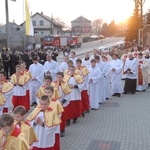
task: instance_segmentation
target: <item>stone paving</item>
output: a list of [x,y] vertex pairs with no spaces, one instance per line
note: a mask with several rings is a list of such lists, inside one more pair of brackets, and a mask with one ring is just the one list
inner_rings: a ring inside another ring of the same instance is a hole
[[90,113],[86,113],[85,117],[80,117],[75,125],[71,123],[71,125],[66,128],[66,136],[61,138],[61,150],[150,150],[150,95],[150,89],[148,89],[144,92],[138,92],[133,95],[123,95],[119,98],[120,97],[112,97],[104,103],[100,105],[99,110],[91,110]]

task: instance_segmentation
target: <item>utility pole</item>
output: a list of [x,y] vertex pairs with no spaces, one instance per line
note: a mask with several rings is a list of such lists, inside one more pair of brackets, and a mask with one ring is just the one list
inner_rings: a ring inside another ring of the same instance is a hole
[[10,42],[9,37],[10,36],[9,32],[10,34],[9,29],[9,17],[8,4],[8,0],[5,0],[5,4],[6,14],[6,34],[7,44],[7,48],[10,48]]
[[[6,19],[6,33],[7,45],[6,43],[7,48],[10,48],[10,43],[9,36],[10,38],[10,34],[9,30],[10,32],[9,19],[9,15],[8,4],[8,0],[5,0],[5,5]],[[13,1],[17,1],[15,0],[10,0]]]
[[51,14],[51,29],[50,33],[52,36],[53,32],[53,27],[52,29],[53,25],[53,16]]

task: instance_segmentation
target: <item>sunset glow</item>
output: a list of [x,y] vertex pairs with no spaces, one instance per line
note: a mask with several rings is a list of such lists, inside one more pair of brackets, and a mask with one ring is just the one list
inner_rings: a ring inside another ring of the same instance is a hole
[[[42,12],[46,15],[51,16],[52,13],[54,18],[55,18],[59,17],[62,21],[68,24],[71,24],[71,21],[82,15],[83,16],[88,19],[92,21],[99,18],[103,19],[103,22],[107,22],[108,23],[112,20],[114,19],[116,23],[123,22],[133,14],[134,4],[134,0],[95,0],[91,1],[83,0],[76,0],[73,4],[71,1],[67,0],[58,0],[52,1],[46,0],[40,1],[42,0],[29,0],[30,8],[30,9],[32,13],[33,14],[37,12]],[[16,0],[16,2],[13,2],[9,0],[9,16],[11,23],[14,19],[16,21],[15,22],[19,24],[23,22],[23,0]],[[5,0],[0,0],[0,6],[4,6],[0,8],[0,23],[5,23]],[[144,11],[147,11],[149,5],[147,4],[150,4],[150,0],[147,0],[144,6]]]

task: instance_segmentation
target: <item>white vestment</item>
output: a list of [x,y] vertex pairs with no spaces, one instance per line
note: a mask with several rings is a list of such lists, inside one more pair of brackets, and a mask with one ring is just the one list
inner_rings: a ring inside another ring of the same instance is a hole
[[56,75],[59,70],[59,67],[57,62],[53,60],[49,61],[46,61],[44,64],[44,71],[46,75],[48,70],[49,72],[50,70],[50,74],[52,78],[52,81],[55,81],[56,79]]
[[104,68],[105,70],[104,66],[104,62],[102,61],[100,61],[96,63],[97,67],[100,69],[101,73],[101,77],[99,81],[98,80],[99,84],[98,82],[99,88],[99,103],[101,103],[105,101],[106,99],[105,91],[106,81],[104,75],[104,70],[105,72]]
[[28,82],[22,86],[16,85],[15,87],[14,85],[13,91],[13,95],[16,96],[25,96],[26,95],[26,91],[28,83]]
[[111,67],[109,63],[110,62],[104,62],[104,67],[103,68],[102,75],[104,78],[106,83],[105,86],[105,94],[106,98],[110,98],[112,95],[111,80]]
[[[93,108],[98,109],[99,105],[99,91],[100,93],[99,88],[99,81],[101,77],[101,73],[100,69],[96,66],[92,68],[91,66],[89,69],[90,73],[89,76],[88,85],[89,83],[88,87],[89,85],[88,89],[90,104],[91,108]],[[90,78],[92,78],[92,82],[91,83]]]
[[[138,70],[138,74],[137,83],[136,90],[141,91],[146,89],[147,87],[147,83],[146,78],[147,80],[147,73],[146,71],[148,68],[149,63],[148,62],[144,57],[140,59],[138,57],[137,61],[138,59],[138,66],[139,66]],[[142,77],[141,76],[139,80],[139,73],[141,73]],[[140,79],[142,83],[139,83],[139,81]],[[144,79],[145,76],[145,81]]]
[[39,124],[35,125],[34,124],[35,121],[38,117],[42,120],[43,123],[44,121],[44,116],[43,112],[40,112],[35,119],[35,120],[34,120],[30,122],[29,122],[34,129],[38,138],[38,142],[34,142],[33,145],[34,146],[40,148],[44,148],[53,147],[55,142],[55,136],[56,130],[56,126],[54,127],[47,127],[45,124],[45,127],[44,127],[40,125]]
[[[2,95],[5,97],[6,101],[3,106],[0,106],[0,116],[2,113],[2,109],[4,108],[8,108],[8,109],[12,107],[13,106],[12,103],[13,89],[4,94]],[[2,88],[2,84],[0,84],[0,88]]]
[[82,90],[87,90],[88,88],[88,78],[89,74],[85,76],[82,74],[81,70],[77,69],[82,77],[83,77],[84,81],[84,83],[83,81],[84,86]]
[[89,69],[91,65],[90,60],[91,59],[85,60],[85,58],[83,58],[82,61],[82,65],[87,67]]
[[4,96],[6,99],[6,101],[3,107],[5,108],[9,108],[12,107],[12,100],[13,92],[13,88],[12,90],[4,94]]
[[76,61],[78,58],[76,56],[75,58],[71,58],[69,59],[73,61],[73,64],[76,68]]
[[67,62],[63,62],[62,64],[61,62],[59,69],[61,72],[65,72],[68,68],[68,66]]
[[105,55],[106,57],[107,62],[111,62],[112,61],[112,57],[108,54],[109,55]]
[[138,62],[136,58],[134,58],[131,60],[128,58],[127,57],[124,67],[124,72],[126,72],[129,68],[131,70],[132,74],[125,74],[125,78],[132,79],[137,79],[138,64]]
[[143,76],[145,83],[150,83],[150,58],[148,59],[144,59],[144,61],[142,65],[141,63],[141,67],[143,75]]
[[110,63],[111,69],[111,71],[114,67],[115,71],[112,71],[111,81],[112,87],[112,92],[113,94],[118,93],[120,93],[120,95],[123,91],[121,79],[122,78],[122,74],[123,64],[121,60],[119,59],[115,59],[117,60],[112,60]]
[[70,90],[72,90],[70,94],[69,93],[70,98],[70,102],[71,101],[81,100],[81,93],[84,87],[84,84],[83,83],[79,84],[76,82],[74,77],[70,77],[69,82],[68,80],[68,84],[78,85],[78,88],[74,88]]
[[30,81],[30,86],[29,84],[31,97],[32,102],[36,102],[36,94],[38,90],[41,86],[43,81],[44,75],[44,69],[43,65],[42,65],[39,63],[35,64],[30,65],[29,70],[32,75],[32,79]]
[[70,94],[65,94],[62,90],[61,86],[59,86],[59,92],[61,96],[58,100],[59,100],[60,104],[63,100],[64,98],[66,101],[63,105],[63,107],[66,107],[68,105],[70,101],[69,102],[70,98]]
[[125,75],[126,76],[124,72],[124,67],[126,60],[128,56],[128,54],[123,54],[121,57],[121,59],[123,63],[122,78],[123,79],[125,79]]

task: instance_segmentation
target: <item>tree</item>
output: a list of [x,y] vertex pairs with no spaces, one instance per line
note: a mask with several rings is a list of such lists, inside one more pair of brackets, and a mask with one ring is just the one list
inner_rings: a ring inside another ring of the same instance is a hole
[[147,16],[147,20],[146,24],[150,24],[150,9],[146,15]]
[[140,28],[143,28],[143,9],[144,3],[147,1],[145,0],[134,0],[135,4],[135,7],[139,7],[140,15]]
[[103,23],[101,29],[100,33],[102,34],[100,35],[108,36],[108,24],[107,23]]
[[137,4],[134,10],[133,16],[130,17],[128,21],[128,27],[126,35],[126,41],[134,42],[132,41],[135,40],[137,41],[138,39],[138,33],[140,26],[140,18],[139,11],[139,7]]
[[100,33],[100,32],[102,25],[102,21],[104,21],[100,18],[95,20],[94,20],[92,24],[93,30],[93,32],[97,34],[98,36]]
[[110,24],[108,26],[109,36],[112,36],[117,34],[117,26],[114,20],[112,20]]
[[55,22],[56,22],[63,26],[63,28],[71,29],[70,28],[70,26],[65,23],[58,17],[57,18],[53,18]]

